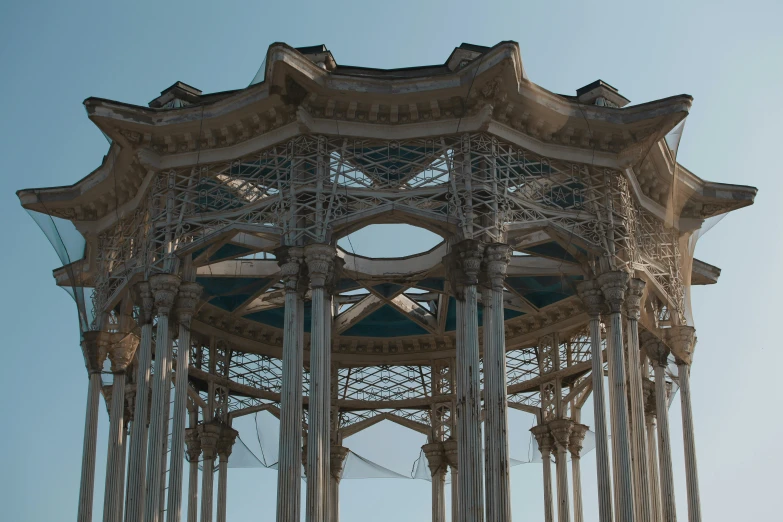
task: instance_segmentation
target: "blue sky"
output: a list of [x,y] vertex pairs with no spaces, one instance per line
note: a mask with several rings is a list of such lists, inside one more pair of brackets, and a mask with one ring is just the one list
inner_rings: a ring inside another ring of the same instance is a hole
[[[86,386],[73,301],[50,278],[59,261],[39,229],[20,207],[14,192],[21,188],[72,184],[98,166],[108,145],[86,116],[81,101],[90,95],[143,105],[178,79],[208,92],[245,87],[253,78],[270,43],[281,40],[295,46],[326,44],[340,64],[395,67],[441,63],[461,41],[490,46],[502,40],[518,40],[529,79],[552,91],[567,94],[599,78],[617,87],[623,95],[638,103],[682,93],[695,97],[678,159],[698,175],[709,180],[754,185],[760,190],[756,205],[728,217],[699,242],[696,256],[723,269],[720,284],[694,290],[694,313],[699,341],[692,380],[704,520],[774,520],[781,465],[779,439],[783,421],[777,410],[777,370],[783,366],[777,329],[781,310],[778,298],[783,292],[780,273],[782,209],[775,196],[783,191],[778,157],[783,112],[779,101],[783,80],[783,35],[779,23],[783,10],[779,2],[541,2],[538,6],[516,1],[452,2],[208,2],[194,0],[187,2],[3,2],[0,6],[0,94],[3,105],[0,132],[3,172],[0,183],[2,286],[3,362],[0,374],[7,398],[0,402],[0,445],[5,451],[4,473],[0,474],[0,501],[6,521],[74,520],[79,478]],[[418,481],[371,480],[343,482],[342,521],[429,520],[429,484]],[[231,475],[229,520],[273,520],[275,473],[262,470],[234,470]],[[530,464],[511,471],[515,519],[542,520],[540,468]],[[392,457],[421,442],[394,428],[379,427],[354,445],[370,448],[369,441]],[[686,520],[679,403],[670,410],[680,520]],[[587,456],[584,471],[586,520],[595,520],[594,462]],[[97,481],[102,483],[107,419],[102,410]],[[378,237],[356,235],[356,250],[380,249]]]

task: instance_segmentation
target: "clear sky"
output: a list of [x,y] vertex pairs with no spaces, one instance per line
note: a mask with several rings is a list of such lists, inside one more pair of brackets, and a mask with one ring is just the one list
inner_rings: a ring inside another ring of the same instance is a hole
[[[783,421],[778,408],[778,370],[783,367],[779,336],[783,210],[775,195],[782,192],[779,155],[783,116],[780,99],[783,88],[783,3],[771,1],[717,2],[579,2],[459,1],[207,2],[199,0],[184,2],[13,2],[0,2],[0,148],[3,172],[0,178],[2,289],[3,362],[0,372],[6,398],[0,402],[0,446],[4,452],[0,497],[4,521],[75,520],[87,380],[79,347],[75,308],[68,294],[54,286],[50,273],[60,263],[43,235],[19,205],[14,192],[22,188],[72,184],[98,166],[108,147],[104,137],[89,121],[80,102],[90,95],[143,105],[178,79],[208,92],[245,87],[252,80],[271,42],[282,41],[295,46],[326,44],[340,64],[395,67],[441,63],[461,41],[490,46],[502,40],[518,41],[529,79],[552,91],[567,94],[601,77],[637,103],[686,92],[695,98],[678,159],[703,179],[758,186],[757,204],[728,217],[700,241],[696,256],[723,269],[719,285],[694,289],[694,305],[698,344],[692,383],[704,521],[779,520],[780,442]],[[421,481],[369,480],[342,483],[342,521],[429,521],[429,484]],[[231,471],[229,521],[273,521],[275,473],[253,469]],[[542,520],[540,467],[532,464],[512,470],[513,507],[516,520]],[[348,445],[379,448],[387,457],[422,442],[403,431],[382,426]],[[671,409],[679,518],[686,521],[679,400]],[[587,456],[584,471],[586,520],[596,520],[594,458]],[[96,484],[103,481],[107,418],[102,408]],[[369,237],[363,250],[379,249],[378,238]],[[519,446],[525,427],[511,444]],[[103,493],[96,488],[97,507]]]

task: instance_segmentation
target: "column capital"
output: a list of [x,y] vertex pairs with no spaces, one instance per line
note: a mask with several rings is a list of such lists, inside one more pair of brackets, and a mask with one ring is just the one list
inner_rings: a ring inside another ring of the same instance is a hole
[[508,265],[510,261],[513,249],[509,245],[501,243],[491,243],[485,247],[483,260],[486,272],[486,276],[491,288],[495,290],[503,290]]
[[200,284],[193,282],[182,282],[179,287],[175,303],[175,309],[179,322],[186,325],[189,325],[196,308],[203,289]]
[[281,269],[281,278],[284,283],[286,291],[295,291],[302,292],[304,286],[302,283],[306,281],[306,275],[303,270],[306,265],[304,248],[292,246],[291,247],[283,246],[276,249],[274,253]]
[[345,461],[350,451],[348,448],[338,445],[330,445],[330,472],[333,478],[339,482],[342,476]]
[[169,315],[174,304],[177,291],[180,284],[180,278],[177,274],[162,273],[151,275],[149,279],[152,292],[153,292],[155,305],[160,315]]
[[695,328],[688,326],[673,326],[664,331],[664,339],[677,359],[678,364],[690,365],[692,361],[693,353],[696,341]]
[[200,434],[198,428],[187,428],[185,434],[186,449],[189,462],[197,462],[202,452]]
[[108,348],[108,357],[111,362],[111,369],[113,373],[118,373],[125,372],[134,357],[139,344],[139,338],[133,333],[127,334],[115,333],[111,335],[110,344]]
[[324,287],[333,282],[335,265],[336,250],[333,246],[326,244],[311,244],[304,247],[304,255],[308,269],[311,287]]
[[458,448],[457,441],[454,437],[450,437],[442,443],[444,453],[444,457],[449,466],[453,469],[458,469]]
[[218,455],[218,445],[222,430],[223,423],[216,421],[211,421],[206,423],[201,424],[196,428],[199,436],[200,445],[204,455],[204,460],[212,460]]
[[443,262],[446,267],[448,277],[455,293],[461,298],[465,286],[477,285],[479,281],[479,277],[484,251],[484,245],[479,240],[467,239],[454,244],[451,248],[451,252],[443,257]]
[[84,333],[81,345],[85,361],[86,367],[89,373],[101,373],[105,361],[107,357],[108,349],[110,342],[110,335],[108,332],[96,331],[89,331]]
[[568,448],[573,458],[579,458],[583,447],[583,443],[587,432],[590,429],[586,425],[574,422],[571,429]]
[[154,294],[148,281],[142,281],[137,283],[134,288],[137,296],[137,300],[140,310],[140,323],[143,325],[151,324],[153,319],[154,311]]
[[670,352],[668,346],[660,339],[649,331],[642,331],[640,334],[640,343],[647,355],[654,364],[665,368],[667,365],[668,356]]
[[570,443],[570,439],[572,428],[574,423],[573,420],[565,418],[550,420],[548,424],[551,434],[558,449],[568,450]]
[[644,400],[644,406],[645,416],[649,419],[651,417],[655,417],[656,413],[656,406],[655,385],[653,381],[646,378],[642,380]]
[[576,287],[577,292],[580,298],[585,305],[588,315],[592,318],[598,318],[605,309],[605,300],[599,284],[594,280],[588,279],[577,284]]
[[232,452],[235,441],[238,436],[238,432],[229,426],[221,423],[221,429],[217,444],[217,452],[222,459],[228,459]]
[[644,280],[637,278],[630,278],[628,282],[628,286],[625,297],[626,297],[625,306],[626,312],[631,319],[638,320],[640,316],[641,301],[644,290],[646,284]]
[[629,274],[622,271],[606,272],[598,276],[597,280],[603,293],[611,313],[618,313],[622,311],[624,301],[629,279]]
[[537,442],[539,449],[543,456],[548,456],[551,452],[555,442],[553,437],[547,424],[533,426],[530,430]]
[[448,466],[448,462],[443,443],[438,442],[424,444],[421,449],[424,453],[427,460],[430,471],[433,476],[439,472],[445,473]]

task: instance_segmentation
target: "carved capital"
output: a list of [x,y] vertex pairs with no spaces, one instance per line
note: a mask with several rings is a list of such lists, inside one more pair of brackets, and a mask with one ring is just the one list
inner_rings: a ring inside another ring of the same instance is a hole
[[315,288],[320,287],[324,287],[330,284],[334,277],[334,272],[336,252],[335,248],[330,245],[324,244],[311,244],[304,247],[304,254],[308,269],[311,287]]
[[625,308],[629,318],[632,319],[638,320],[640,316],[641,301],[645,286],[645,281],[637,278],[631,278],[628,284],[628,288],[626,293]]
[[643,379],[642,381],[643,389],[644,405],[645,417],[654,417],[656,413],[656,398],[654,382],[648,379]]
[[201,424],[196,428],[199,436],[200,445],[204,455],[204,460],[212,460],[218,455],[218,445],[222,430],[223,424],[218,421],[211,421],[206,423]]
[[133,359],[139,344],[139,338],[134,334],[111,334],[111,342],[108,348],[108,357],[111,362],[111,369],[113,373],[119,373],[124,372]]
[[138,303],[140,310],[140,323],[143,325],[152,323],[154,312],[154,295],[148,281],[143,281],[136,284],[135,287],[136,293],[138,297]]
[[447,269],[447,273],[457,298],[462,299],[465,286],[477,285],[479,281],[479,277],[483,257],[484,247],[482,243],[476,240],[468,239],[470,240],[464,240],[452,246],[451,252],[443,258],[443,262]]
[[457,470],[458,468],[458,449],[457,440],[451,437],[442,443],[443,448],[445,460],[452,469]]
[[232,452],[234,444],[239,432],[224,424],[222,424],[219,438],[217,444],[217,451],[221,458],[228,459]]
[[169,315],[174,304],[177,291],[180,284],[180,276],[173,274],[162,273],[150,276],[150,284],[154,297],[155,305],[160,315]]
[[330,472],[333,478],[339,482],[342,476],[345,461],[350,451],[348,448],[338,445],[331,445],[330,450]]
[[678,364],[683,363],[689,365],[691,364],[696,341],[695,328],[688,326],[673,326],[664,331],[665,340],[672,352],[678,360]]
[[200,284],[193,282],[183,282],[179,287],[176,299],[175,309],[179,322],[188,326],[194,314],[203,289]]
[[186,448],[189,463],[190,462],[197,462],[201,454],[201,445],[200,434],[198,428],[186,428],[185,438]]
[[571,429],[568,448],[573,458],[579,458],[583,447],[583,443],[587,432],[590,429],[586,425],[574,422]]
[[285,284],[286,291],[301,291],[301,282],[306,279],[303,273],[303,269],[305,266],[304,249],[300,247],[281,247],[275,251],[275,255],[278,260],[278,264],[281,269],[281,278]]
[[601,274],[598,278],[598,282],[610,309],[610,313],[618,313],[622,311],[623,305],[628,284],[629,276],[626,272],[618,271],[614,271]]
[[422,446],[422,450],[427,458],[428,464],[432,476],[439,472],[445,473],[448,463],[443,444],[439,442],[429,443]]
[[548,425],[538,425],[531,428],[531,432],[534,436],[537,442],[539,449],[541,452],[542,456],[546,457],[551,454],[551,451],[554,445],[554,439],[551,433]]
[[556,419],[549,422],[549,428],[555,443],[559,449],[567,450],[569,449],[571,433],[574,422],[570,419],[561,418],[563,419]]
[[605,303],[604,296],[599,284],[594,280],[586,280],[576,285],[577,292],[580,298],[585,305],[588,315],[592,318],[597,318],[605,309]]
[[653,364],[662,367],[666,367],[668,363],[668,356],[670,352],[668,347],[664,342],[649,331],[642,331],[640,334],[640,344]]
[[490,284],[492,289],[502,291],[504,286],[504,282],[512,253],[512,248],[508,245],[500,243],[493,243],[486,246],[484,253],[484,264],[487,278]]
[[110,334],[106,332],[96,331],[88,331],[83,334],[82,345],[82,349],[85,360],[86,367],[89,373],[101,373],[104,363],[106,359],[110,342]]

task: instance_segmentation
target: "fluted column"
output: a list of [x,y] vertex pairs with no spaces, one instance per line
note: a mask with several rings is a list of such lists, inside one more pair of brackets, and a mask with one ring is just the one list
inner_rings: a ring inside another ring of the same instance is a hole
[[194,282],[183,282],[179,288],[175,309],[179,323],[178,348],[175,381],[175,392],[167,501],[167,522],[180,522],[181,518],[182,494],[182,487],[184,470],[185,436],[187,420],[188,380],[189,362],[191,343],[191,320],[202,291],[201,285]]
[[615,515],[618,522],[635,522],[635,514],[633,475],[633,468],[631,456],[626,377],[623,342],[622,312],[629,276],[624,272],[616,271],[605,273],[599,276],[598,280],[609,308],[610,332],[608,345],[609,379],[610,383],[609,392],[611,406],[612,450],[615,473],[614,479],[615,485],[617,511]]
[[588,280],[579,284],[577,288],[580,297],[585,304],[589,317],[592,363],[592,393],[594,409],[594,424],[596,440],[597,486],[598,492],[599,522],[612,522],[612,484],[611,480],[605,405],[604,400],[604,380],[603,359],[601,347],[600,315],[605,305],[603,295],[599,285],[594,280]]
[[425,444],[422,449],[426,457],[432,480],[432,497],[431,501],[432,505],[432,522],[445,522],[446,518],[445,493],[445,482],[448,463],[442,443],[438,442]]
[[554,444],[554,440],[547,425],[539,425],[533,427],[531,431],[535,437],[542,456],[543,470],[544,502],[545,522],[554,522],[551,471],[551,452]]
[[349,453],[348,448],[336,445],[332,445],[330,449],[330,502],[329,507],[330,509],[329,522],[339,522],[339,493],[340,483],[344,468],[345,461]]
[[555,443],[556,457],[556,473],[558,513],[558,522],[570,522],[570,505],[568,481],[567,458],[569,452],[571,429],[572,431],[573,421],[569,419],[556,419],[549,422],[549,428]]
[[223,424],[218,441],[217,451],[220,459],[219,464],[219,474],[217,506],[217,522],[226,522],[227,502],[227,487],[229,458],[232,452],[233,446],[238,435],[237,431]]
[[456,353],[456,400],[458,463],[460,472],[459,491],[459,499],[461,522],[482,522],[484,514],[482,468],[483,451],[481,437],[481,399],[479,358],[477,292],[478,277],[482,261],[483,247],[480,242],[473,240],[465,240],[453,246],[453,252],[444,260],[449,268],[452,287],[456,290],[457,298],[458,327]]
[[150,378],[151,370],[154,297],[149,282],[141,282],[136,285],[136,292],[139,298],[141,334],[137,356],[136,397],[131,431],[128,461],[128,479],[125,518],[125,522],[136,522],[142,519],[144,511],[144,500],[146,489],[146,468],[148,431]]
[[588,426],[578,423],[574,423],[571,430],[568,449],[571,454],[573,498],[574,522],[584,522],[581,483],[581,453],[585,436],[588,430]]
[[507,391],[503,292],[505,276],[512,249],[506,244],[489,244],[484,251],[484,265],[490,288],[491,299],[485,299],[484,318],[484,402],[486,410],[485,431],[486,441],[486,496],[487,521],[507,522],[511,521],[511,511],[509,469]]
[[132,334],[111,334],[112,341],[108,349],[108,356],[111,362],[111,368],[113,375],[113,382],[111,395],[110,422],[105,487],[103,521],[108,522],[120,522],[122,511],[124,476],[124,458],[122,454],[124,450],[125,416],[125,393],[126,371],[134,356],[139,342],[138,338]]
[[304,265],[303,248],[291,247],[275,253],[282,271],[282,279],[285,285],[285,298],[280,417],[279,450],[276,518],[277,522],[299,522],[301,497],[302,426],[303,334],[303,302],[301,297],[302,275]]
[[669,349],[663,342],[648,332],[643,332],[642,339],[645,350],[654,367],[656,416],[658,427],[659,470],[660,474],[661,506],[663,522],[676,522],[676,514],[675,493],[673,479],[673,470],[668,418],[668,405],[667,390],[665,378],[665,369],[668,361]]
[[701,514],[697,464],[690,384],[690,364],[696,340],[694,328],[687,326],[674,326],[668,330],[666,339],[677,358],[681,405],[685,464],[686,487],[689,522],[701,522]]
[[643,280],[635,278],[631,278],[628,283],[625,302],[625,307],[627,315],[628,363],[628,375],[630,414],[630,422],[632,441],[636,514],[638,522],[651,522],[651,511],[649,473],[647,460],[646,433],[644,414],[644,397],[643,393],[638,330],[638,320],[640,316],[640,306],[645,284]]
[[179,276],[172,274],[157,274],[150,277],[150,284],[153,294],[158,316],[155,355],[155,368],[152,392],[152,410],[150,419],[147,468],[148,472],[145,500],[145,522],[161,522],[161,495],[163,483],[163,472],[169,408],[167,398],[170,387],[170,377],[172,348],[169,327],[169,317],[180,281]]
[[214,468],[215,462],[218,452],[218,445],[222,430],[222,424],[218,421],[211,421],[198,425],[198,432],[203,456],[202,465],[201,511],[200,522],[213,522],[214,474]]
[[190,426],[186,432],[186,442],[189,467],[188,497],[187,508],[187,518],[188,522],[198,522],[198,465],[201,454],[201,445],[199,432],[196,426],[197,418],[197,413],[196,406],[190,410]]
[[459,507],[459,481],[457,447],[457,442],[453,435],[443,443],[444,457],[449,467],[451,474],[451,522],[461,522]]
[[645,413],[647,440],[647,451],[648,468],[650,472],[650,486],[651,514],[653,522],[662,522],[660,483],[658,468],[657,438],[655,410],[656,412],[655,389],[654,383],[646,379],[643,381],[645,396]]
[[306,468],[307,479],[306,516],[307,522],[323,522],[328,518],[329,508],[330,459],[329,455],[330,443],[331,392],[331,299],[325,287],[332,282],[334,265],[335,249],[331,245],[314,244],[305,247],[304,252],[310,279],[312,306],[312,322],[310,338],[310,393],[308,405],[309,417]]
[[101,372],[107,355],[108,341],[108,334],[96,331],[92,331],[83,333],[82,348],[88,373],[88,391],[87,395],[81,473],[77,518],[77,522],[92,522],[92,517],[98,420],[98,411],[101,386]]

